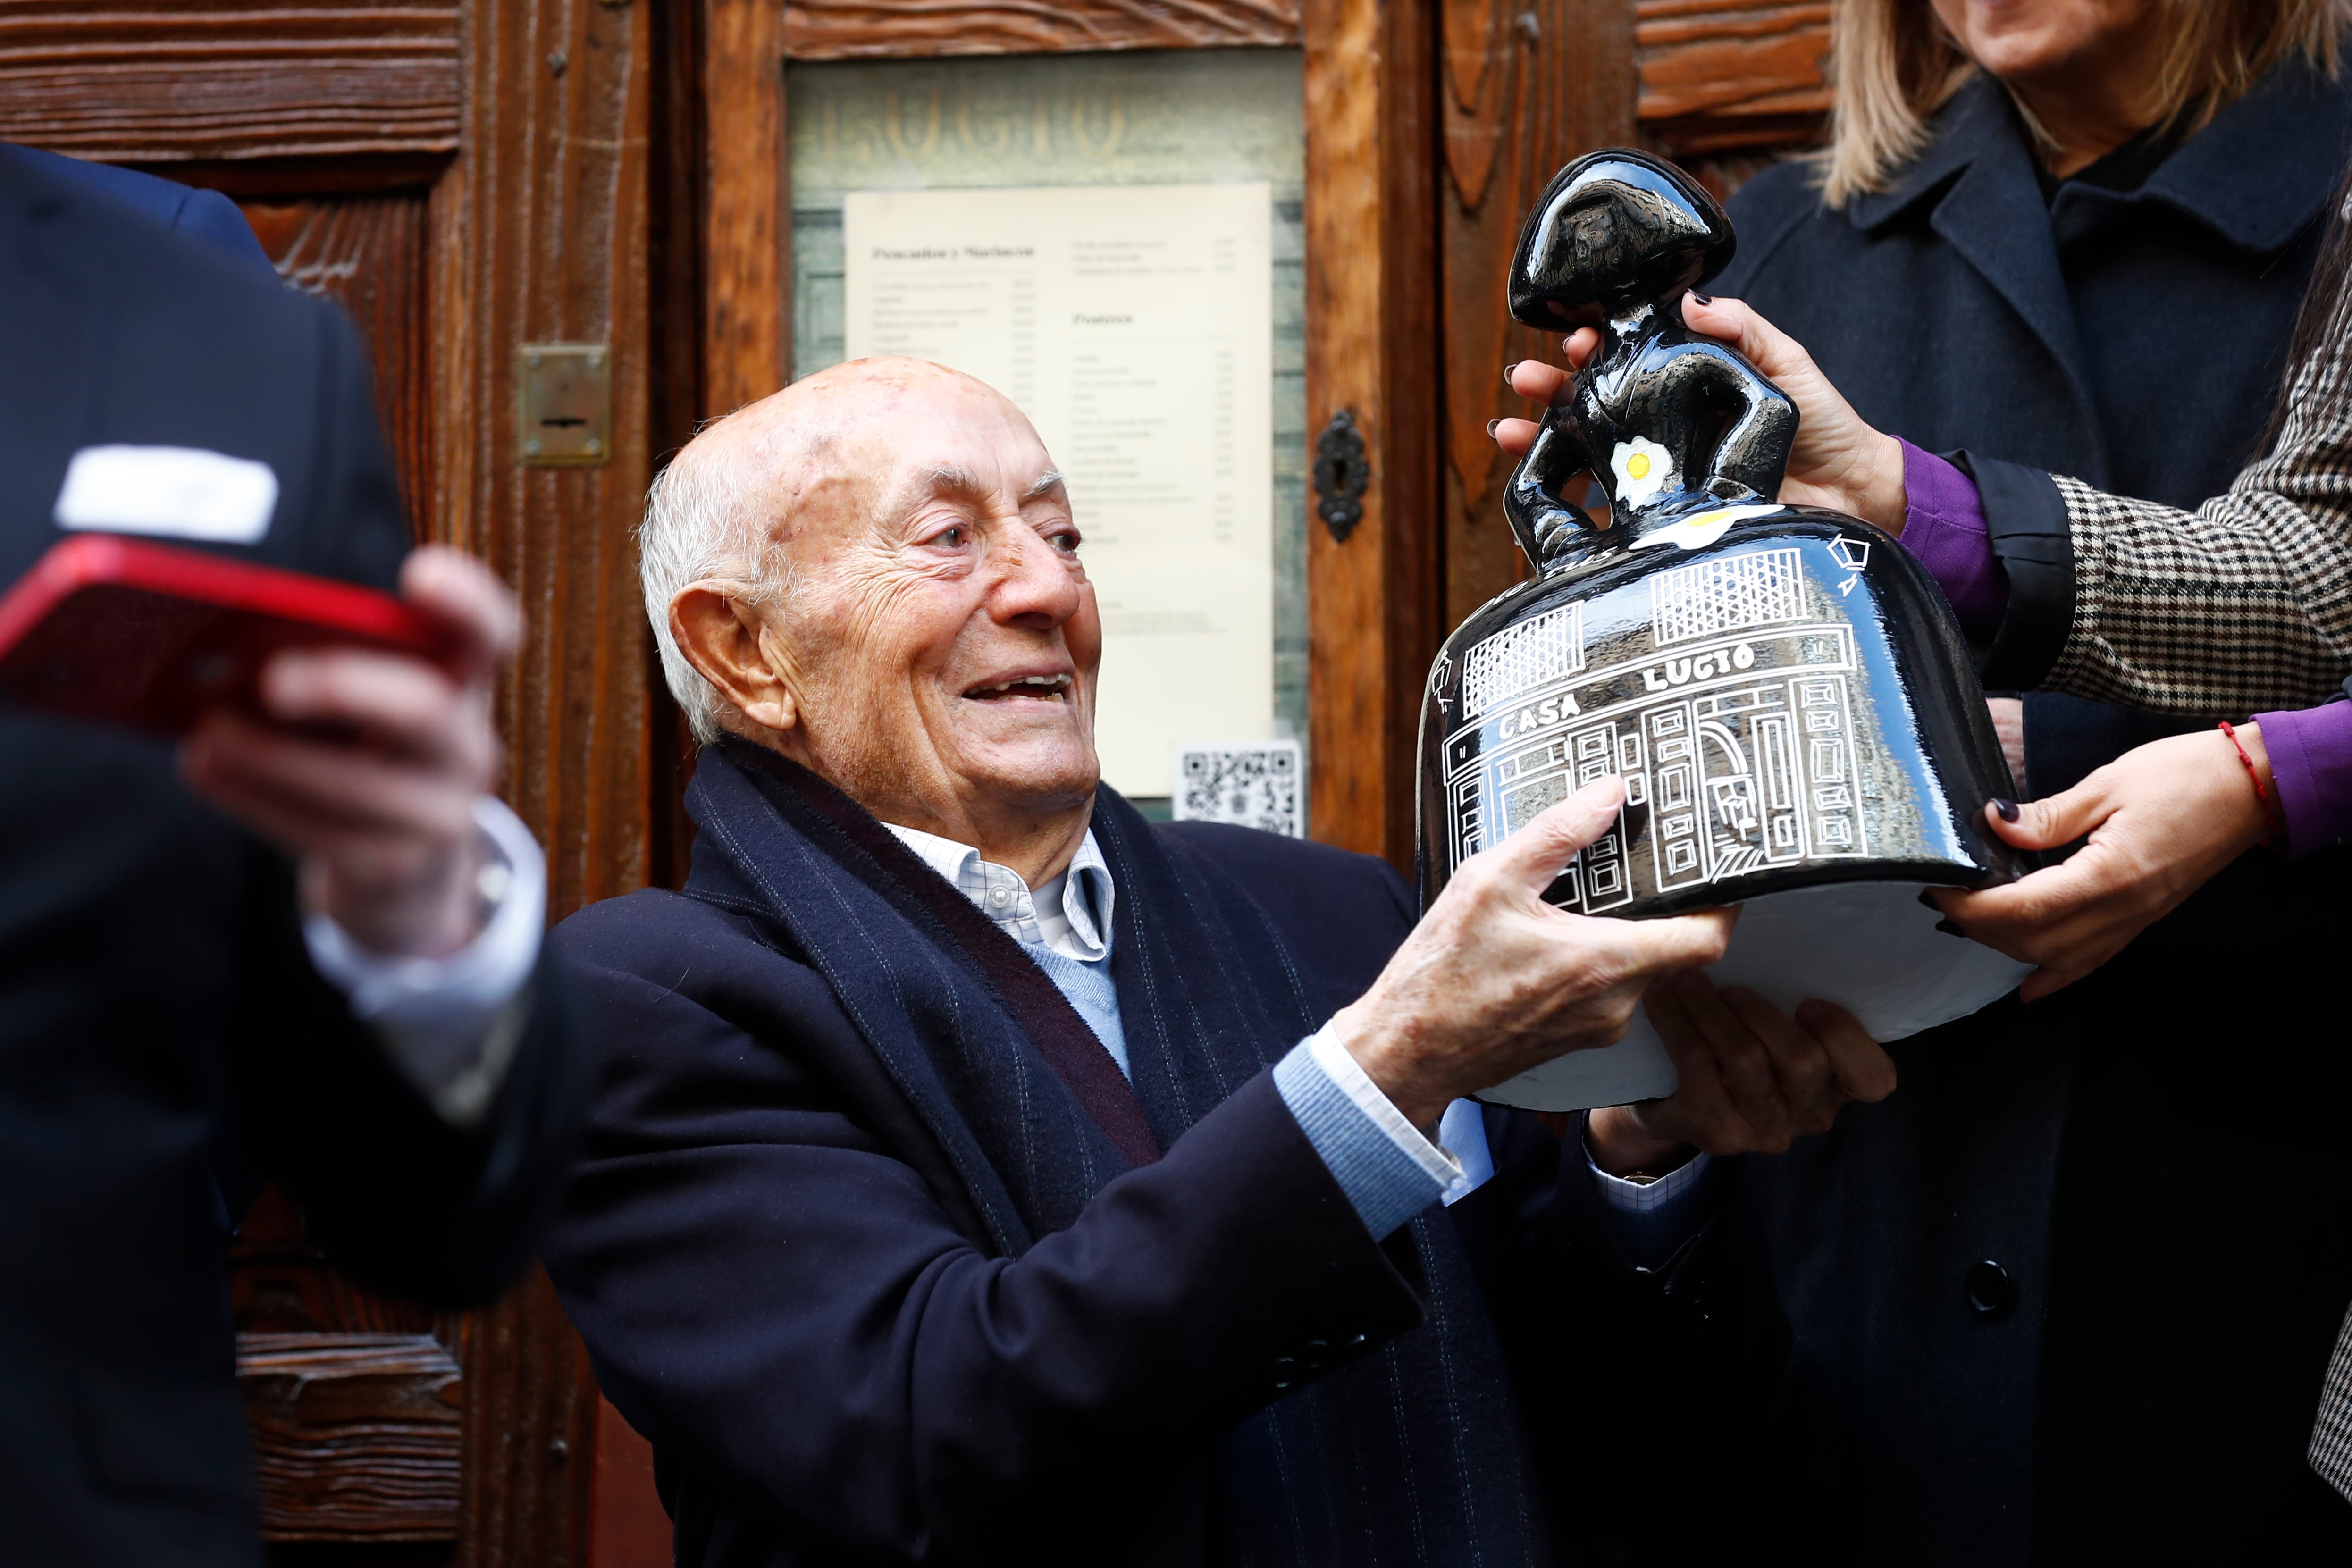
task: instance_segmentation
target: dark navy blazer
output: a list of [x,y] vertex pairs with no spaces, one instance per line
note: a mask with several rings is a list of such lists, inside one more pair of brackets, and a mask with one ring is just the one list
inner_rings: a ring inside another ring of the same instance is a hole
[[[481,1129],[461,1134],[442,1123],[308,964],[288,862],[182,788],[167,745],[47,716],[0,709],[0,1558],[38,1563],[258,1565],[257,1509],[222,1267],[216,1158],[233,1144],[287,1186],[328,1255],[378,1287],[448,1303],[486,1301],[519,1274],[560,1184],[588,1085],[580,1038],[547,964],[510,1076]],[[58,160],[0,147],[0,584],[11,584],[60,537],[51,511],[73,453],[110,443],[200,447],[268,463],[281,486],[274,521],[257,543],[190,548],[389,588],[410,545],[357,334],[336,308],[279,286],[262,267],[51,174]]]
[[[615,1404],[653,1441],[679,1563],[710,1567],[884,1562],[1197,1563],[1224,1519],[1244,1543],[1286,1537],[1280,1514],[1318,1509],[1327,1486],[1347,1496],[1349,1519],[1393,1521],[1392,1539],[1345,1538],[1339,1563],[1540,1563],[1542,1521],[1516,1485],[1523,1435],[1502,1376],[1455,1364],[1449,1408],[1475,1423],[1466,1448],[1437,1418],[1402,1422],[1402,1453],[1389,1435],[1416,1398],[1408,1384],[1373,1388],[1375,1418],[1290,1454],[1276,1444],[1240,1490],[1217,1485],[1208,1456],[1235,1426],[1285,1397],[1313,1412],[1316,1382],[1414,1327],[1424,1311],[1407,1231],[1375,1243],[1263,1070],[1238,1081],[1156,1160],[1118,1176],[1066,1226],[1009,1259],[982,1218],[1002,1158],[966,1151],[973,1119],[928,1117],[922,1091],[767,909],[766,862],[741,860],[745,824],[708,798],[688,894],[646,891],[582,910],[557,931],[558,947],[584,977],[607,1051],[586,1152],[547,1265]],[[1393,871],[1376,860],[1241,829],[1179,823],[1156,829],[1166,847],[1228,879],[1270,919],[1301,979],[1329,1006],[1361,992],[1412,924],[1412,901]],[[1467,1291],[1427,1280],[1429,1305],[1539,1295],[1518,1243],[1557,1188],[1561,1146],[1529,1116],[1496,1112],[1487,1120],[1498,1177],[1447,1213],[1472,1265],[1505,1259]],[[1412,1482],[1465,1466],[1501,1482],[1486,1549]],[[1498,1323],[1541,1342],[1517,1380],[1536,1427],[1573,1401],[1542,1350],[1559,1348],[1553,1324],[1527,1311]],[[928,960],[886,929],[872,936],[877,974],[917,975]],[[1474,1338],[1433,1322],[1446,1345]],[[1123,910],[1143,893],[1122,878]],[[1286,1482],[1285,1465],[1319,1466]]]
[[[2099,974],[2029,1009],[2011,1002],[1894,1047],[1901,1087],[1784,1156],[1742,1160],[1735,1203],[1664,1292],[1651,1281],[1639,1333],[1668,1333],[1665,1364],[1705,1369],[1687,1398],[1716,1414],[1657,1431],[1686,1465],[1652,1468],[1623,1432],[1591,1459],[1595,1507],[1632,1529],[1647,1520],[1661,1561],[1737,1549],[1741,1560],[1971,1564],[2344,1560],[2352,1553],[2352,1516],[2301,1458],[2332,1337],[2352,1290],[2352,1173],[2339,1124],[2352,1079],[2339,1040],[2343,862],[2244,861]],[[1937,119],[1933,142],[1889,190],[1828,211],[1800,165],[1769,170],[1736,194],[1738,257],[1711,289],[1745,298],[1806,345],[1865,418],[1927,446],[2063,471],[2124,492],[2190,507],[2226,487],[2264,426],[2323,214],[2352,141],[2352,88],[2285,66],[2126,192],[2069,183],[2050,204],[2006,95],[1979,78]],[[2029,696],[2028,764],[2037,795],[2063,787],[2112,750],[2158,733],[2091,704]],[[2246,1122],[2230,1110],[2249,1093],[2275,1109]],[[2029,685],[2041,672],[2012,667],[1990,682]]]
[[257,236],[233,202],[217,192],[190,187],[167,179],[32,148],[16,147],[9,149],[21,166],[56,183],[125,207],[237,260],[275,271]]

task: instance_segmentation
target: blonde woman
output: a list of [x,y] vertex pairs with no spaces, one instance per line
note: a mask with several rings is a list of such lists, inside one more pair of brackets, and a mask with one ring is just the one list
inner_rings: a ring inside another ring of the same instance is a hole
[[[1893,1048],[1899,1090],[1780,1155],[1748,1153],[1636,1107],[1594,1113],[1586,1137],[1595,1242],[1673,1280],[1661,1301],[1622,1291],[1596,1333],[1664,1333],[1706,1373],[1664,1397],[1717,1402],[1705,1465],[1644,1468],[1641,1436],[1610,1428],[1585,1460],[1593,1507],[1655,1519],[1707,1548],[1906,1564],[2352,1561],[2352,1513],[2304,1463],[2315,1379],[2352,1287],[2352,1171],[2336,1130],[2352,1090],[2336,975],[2351,941],[2341,851],[2236,862],[2095,973],[2026,1007],[2013,1001]],[[2336,74],[2346,6],[2334,0],[1841,0],[1833,11],[1840,111],[1827,152],[1755,178],[1732,201],[1740,254],[1709,291],[1741,298],[1801,341],[1864,420],[1916,441],[1916,493],[1933,488],[1927,453],[1946,453],[1983,487],[2006,613],[1985,622],[1987,685],[2042,687],[2062,657],[2075,564],[2063,509],[2016,505],[2000,487],[2038,469],[2181,508],[2224,491],[2259,444],[2352,130],[2352,93]],[[2006,716],[2022,733],[2021,790],[2051,796],[2139,743],[2213,723],[2038,692]],[[1675,1020],[1726,1058],[1760,1048],[1727,1008],[1711,1005]],[[1643,1235],[1628,1238],[1618,1172],[1655,1178]],[[1625,1389],[1593,1385],[1596,1408],[1657,1396],[1654,1359]],[[2245,629],[2217,603],[2209,641],[2221,668]],[[2114,684],[2080,689],[2146,704],[2147,693]],[[1543,397],[1548,376],[1528,366],[1515,384]],[[1646,1129],[1680,1127],[1680,1148]]]

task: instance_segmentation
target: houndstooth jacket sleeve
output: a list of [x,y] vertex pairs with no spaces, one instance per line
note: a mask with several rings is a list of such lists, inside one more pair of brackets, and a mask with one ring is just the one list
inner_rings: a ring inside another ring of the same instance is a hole
[[2109,495],[2068,477],[2053,476],[2065,511],[2074,564],[2074,613],[2057,659],[2042,685],[2084,696],[2200,716],[2237,717],[2263,709],[2308,706],[2325,700],[2352,670],[2352,293],[2337,302],[2324,344],[2295,373],[2282,431],[2271,454],[2243,469],[2229,491],[2191,512]]
[[2307,1449],[2307,1458],[2314,1470],[2338,1491],[2352,1500],[2352,1316],[2348,1314],[2338,1338],[2324,1384],[2319,1409]]

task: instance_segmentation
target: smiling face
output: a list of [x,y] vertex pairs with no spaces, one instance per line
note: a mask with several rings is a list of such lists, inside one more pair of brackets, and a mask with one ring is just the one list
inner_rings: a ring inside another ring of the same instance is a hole
[[2058,89],[2071,78],[2094,72],[2118,49],[2135,48],[2155,18],[2155,0],[1932,0],[1935,12],[1966,53],[1993,76],[2012,86],[2038,84]]
[[734,603],[736,652],[692,621],[689,589],[673,609],[682,647],[749,721],[733,727],[803,762],[884,820],[955,838],[1023,870],[1015,839],[1078,840],[1099,775],[1092,727],[1101,625],[1063,482],[1036,433],[1013,405],[979,382],[918,361],[867,361],[813,377],[736,418],[760,416],[731,435],[742,449],[791,471],[769,474],[773,546],[784,552],[794,586],[775,603]]

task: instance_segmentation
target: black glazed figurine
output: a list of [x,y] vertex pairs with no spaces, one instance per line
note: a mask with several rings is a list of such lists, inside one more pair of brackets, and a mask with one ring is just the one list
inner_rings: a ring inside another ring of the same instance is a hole
[[[1601,348],[1552,408],[1506,490],[1506,515],[1538,574],[1477,610],[1447,641],[1431,672],[1422,718],[1418,864],[1424,907],[1461,863],[1580,786],[1613,773],[1626,779],[1627,810],[1547,891],[1549,902],[1581,913],[1642,918],[1739,902],[1746,905],[1717,980],[1752,986],[1785,1007],[1815,995],[1850,1006],[1881,1040],[1897,1038],[1984,1006],[2013,986],[2024,967],[1936,926],[1919,888],[1993,885],[2020,874],[2024,861],[1982,826],[1984,803],[2013,791],[1961,632],[1928,574],[1888,536],[1853,517],[1775,501],[1798,422],[1793,403],[1735,350],[1685,329],[1680,297],[1729,262],[1734,235],[1719,205],[1679,169],[1639,151],[1591,153],[1559,172],[1528,221],[1512,261],[1512,314],[1538,329],[1599,328]],[[1487,1092],[1486,1098],[1547,1111],[1613,1103],[1672,1092],[1675,1071],[1644,1019],[1619,1047],[1570,1055]],[[1610,499],[1605,526],[1559,494],[1589,471]]]

